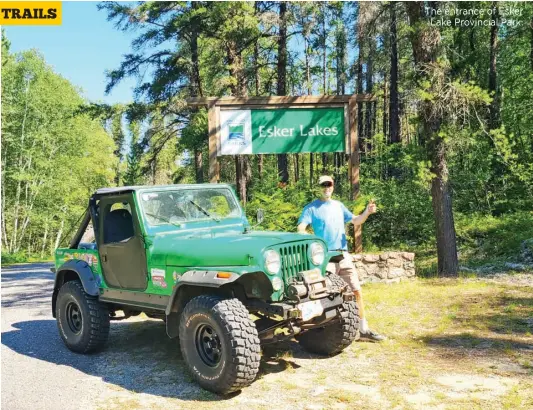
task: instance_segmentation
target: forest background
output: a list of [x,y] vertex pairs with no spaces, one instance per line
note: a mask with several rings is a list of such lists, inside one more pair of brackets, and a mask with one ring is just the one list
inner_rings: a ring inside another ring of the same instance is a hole
[[[130,104],[103,105],[82,98],[78,89],[47,65],[44,56],[35,50],[11,54],[9,40],[2,32],[2,263],[48,258],[75,227],[92,191],[103,186],[207,182],[207,111],[186,106],[185,98],[197,96],[237,96],[373,94],[376,101],[358,106],[361,194],[350,202],[346,154],[338,153],[221,157],[221,181],[233,183],[252,222],[257,208],[264,208],[266,217],[259,229],[294,231],[302,207],[316,197],[318,175],[329,174],[336,179],[336,196],[356,212],[361,212],[369,199],[375,198],[380,211],[364,224],[363,245],[365,252],[390,249],[416,251],[419,275],[456,275],[471,269],[491,271],[502,269],[528,269],[533,260],[533,3],[498,2],[184,2],[100,3],[98,7],[118,29],[138,33],[120,67],[108,67],[108,91],[128,77],[136,78],[135,99]],[[450,27],[438,22],[450,19]],[[482,18],[472,10],[485,11]]]

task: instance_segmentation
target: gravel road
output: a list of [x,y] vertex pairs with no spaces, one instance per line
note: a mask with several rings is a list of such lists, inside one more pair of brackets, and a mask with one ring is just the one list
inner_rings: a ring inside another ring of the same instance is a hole
[[[380,386],[382,372],[386,369],[394,369],[397,363],[395,352],[402,347],[393,340],[383,345],[355,344],[337,357],[325,359],[304,352],[296,342],[287,342],[285,346],[263,349],[259,378],[253,385],[240,393],[224,398],[202,390],[193,382],[186,370],[176,340],[167,338],[163,321],[140,316],[123,321],[112,322],[108,345],[102,352],[91,355],[81,355],[70,352],[63,344],[51,312],[51,298],[54,276],[49,270],[51,264],[29,264],[2,269],[1,362],[1,407],[6,410],[33,409],[95,409],[124,410],[137,409],[166,410],[170,408],[202,410],[206,409],[312,409],[331,408],[337,396],[336,408],[354,408],[342,402],[356,397],[362,408],[389,408],[394,407],[382,393],[389,390]],[[472,352],[482,354],[476,360],[477,372],[482,363],[492,370],[504,365],[527,373],[517,362],[519,358],[511,360],[497,350],[472,348]],[[510,285],[531,284],[533,272],[528,274],[499,276],[483,280],[503,282]],[[401,394],[407,402],[415,401],[413,408],[427,408],[427,402],[418,402],[407,394],[411,388],[402,388]],[[405,374],[405,383],[421,383],[408,367]],[[507,379],[491,374],[485,380],[502,385]],[[526,376],[513,370],[513,383],[524,383]],[[479,376],[463,369],[467,380]],[[334,400],[321,404],[316,401],[327,399],[331,394]],[[484,391],[482,395],[487,400],[494,398]],[[460,366],[449,362],[446,369]],[[438,353],[435,347],[430,347],[427,352]],[[463,389],[465,383],[460,378],[458,386]],[[436,393],[443,395],[440,383]],[[440,376],[447,374],[447,370],[440,369]],[[448,394],[455,394],[455,390],[448,388]]]
[[51,299],[54,275],[49,270],[52,265],[40,263],[14,266],[3,268],[1,276],[2,293],[1,337],[2,409],[8,410],[29,409],[96,409],[129,408],[132,403],[141,408],[156,408],[165,406],[167,400],[178,398],[185,408],[197,401],[209,401],[219,399],[198,388],[190,379],[184,367],[177,343],[166,336],[164,322],[139,317],[112,323],[109,344],[103,352],[90,355],[82,355],[71,352],[65,347],[58,333],[56,322],[51,313]]

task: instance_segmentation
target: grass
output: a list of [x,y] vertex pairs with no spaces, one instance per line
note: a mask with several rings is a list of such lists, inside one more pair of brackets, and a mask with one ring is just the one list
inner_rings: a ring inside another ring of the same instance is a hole
[[[287,342],[264,355],[258,380],[239,394],[224,399],[214,395],[206,396],[201,394],[201,390],[187,398],[150,396],[150,407],[155,408],[172,407],[188,409],[309,408],[353,408],[372,409],[393,408],[412,409],[437,407],[447,409],[533,409],[533,340],[530,320],[533,316],[533,295],[532,288],[472,279],[423,279],[391,285],[379,284],[365,285],[364,292],[369,323],[372,328],[387,335],[389,340],[379,344],[356,342],[336,357],[324,358],[304,352],[295,341]],[[111,400],[109,408],[125,409],[134,402],[121,405],[121,401]],[[176,365],[177,380],[184,380],[187,373],[180,365]],[[126,393],[110,391],[111,396]]]

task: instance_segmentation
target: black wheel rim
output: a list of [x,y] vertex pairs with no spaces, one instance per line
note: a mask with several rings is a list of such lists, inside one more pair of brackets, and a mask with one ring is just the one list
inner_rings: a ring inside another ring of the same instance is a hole
[[216,367],[221,360],[222,350],[221,342],[219,336],[211,326],[206,324],[202,324],[197,328],[195,340],[196,348],[199,355],[202,360],[207,366]]
[[74,302],[67,303],[66,311],[66,315],[67,323],[71,331],[75,334],[77,334],[81,332],[83,321],[81,312],[78,304]]

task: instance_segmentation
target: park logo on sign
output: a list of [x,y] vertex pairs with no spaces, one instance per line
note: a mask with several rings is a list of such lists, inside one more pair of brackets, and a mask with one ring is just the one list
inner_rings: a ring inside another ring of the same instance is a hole
[[231,111],[221,111],[220,115],[221,131],[221,140],[220,151],[221,155],[227,155],[252,154],[252,144],[251,115],[250,110],[233,110]]
[[244,124],[242,123],[231,123],[229,124],[228,125],[229,129],[228,140],[237,142],[238,141],[244,143],[245,139],[244,128]]

